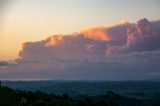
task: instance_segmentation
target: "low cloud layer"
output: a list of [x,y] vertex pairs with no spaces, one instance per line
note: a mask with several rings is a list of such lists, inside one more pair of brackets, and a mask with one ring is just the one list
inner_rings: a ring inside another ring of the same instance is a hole
[[160,76],[159,72],[160,66],[160,21],[149,22],[147,19],[141,19],[136,23],[132,23],[124,22],[113,26],[105,27],[100,27],[87,29],[80,32],[67,35],[55,35],[51,36],[44,40],[35,42],[27,42],[22,45],[22,49],[19,53],[20,58],[16,59],[17,65],[6,67],[8,68],[3,68],[3,72],[4,73],[0,74],[1,78],[10,78],[10,76],[21,79],[31,78],[44,79],[85,79],[110,80],[131,80],[146,79],[155,78]]
[[1,61],[0,59],[0,69],[3,68],[5,68],[9,66],[15,65],[17,63],[14,61]]
[[10,64],[6,61],[0,61],[0,67],[4,67],[9,65]]

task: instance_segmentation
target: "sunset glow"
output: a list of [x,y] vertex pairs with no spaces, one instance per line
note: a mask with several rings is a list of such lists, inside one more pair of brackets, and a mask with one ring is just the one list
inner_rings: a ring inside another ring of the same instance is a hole
[[[1,16],[0,20],[0,59],[7,60],[14,59],[18,57],[18,53],[21,49],[21,44],[28,41],[39,41],[45,39],[49,36],[59,34],[67,34],[75,32],[78,32],[83,29],[89,26],[97,26],[114,24],[118,23],[122,20],[126,20],[130,22],[135,22],[139,19],[145,17],[151,20],[156,20],[160,18],[160,17],[157,13],[159,12],[159,2],[156,0],[144,0],[138,1],[126,0],[122,1],[114,0],[103,0],[99,1],[95,0],[96,1],[88,0],[71,0],[67,1],[63,0],[44,0],[46,1],[40,0],[35,0],[31,1],[25,0],[7,0],[0,3],[3,5],[0,12]],[[110,38],[105,37],[101,31],[101,36],[97,37],[92,31],[88,32],[85,31],[85,33],[88,33],[90,38],[92,36],[93,39],[98,39],[96,38],[106,41]],[[128,7],[133,8],[135,9],[128,9]],[[144,7],[143,3],[145,3],[145,7]],[[123,23],[125,22],[127,21],[123,21]]]
[[2,0],[0,6],[0,60],[0,79],[64,79],[75,80],[73,79],[106,80],[134,80],[152,78],[158,78],[160,75],[159,71],[160,67],[160,17],[159,13],[160,7],[160,2],[157,0],[6,0]]

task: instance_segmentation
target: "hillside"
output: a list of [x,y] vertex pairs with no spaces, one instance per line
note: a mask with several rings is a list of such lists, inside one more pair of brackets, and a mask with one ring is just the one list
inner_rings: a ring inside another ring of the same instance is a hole
[[144,101],[132,98],[129,98],[115,93],[111,91],[109,91],[102,95],[94,96],[84,95],[80,95],[73,97],[71,97],[67,94],[60,95],[50,94],[44,93],[40,91],[36,91],[34,92],[26,90],[22,91],[18,90],[14,90],[10,88],[6,87],[0,87],[0,106],[159,106],[160,104],[160,103]]

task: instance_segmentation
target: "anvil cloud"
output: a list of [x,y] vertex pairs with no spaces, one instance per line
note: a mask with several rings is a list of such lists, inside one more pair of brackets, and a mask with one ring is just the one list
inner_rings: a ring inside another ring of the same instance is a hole
[[[15,60],[17,64],[9,66],[5,68],[0,68],[1,72],[0,73],[1,78],[5,78],[9,79],[11,75],[12,78],[27,79],[25,78],[59,79],[82,79],[113,80],[134,80],[145,79],[156,78],[160,76],[160,21],[156,21],[150,22],[145,18],[140,20],[136,23],[132,23],[124,22],[116,25],[105,27],[106,26],[100,27],[87,29],[80,32],[74,33],[67,35],[55,35],[51,36],[44,40],[35,42],[27,42],[22,45],[22,49],[19,53],[19,58]],[[5,61],[1,63],[4,65]]]

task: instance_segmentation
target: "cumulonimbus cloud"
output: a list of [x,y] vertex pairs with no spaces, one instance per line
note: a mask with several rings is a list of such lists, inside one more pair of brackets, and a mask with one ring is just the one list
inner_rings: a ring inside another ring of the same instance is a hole
[[[17,65],[4,69],[7,73],[10,69],[18,74],[12,73],[11,75],[23,75],[24,72],[26,75],[20,77],[26,77],[27,74],[36,77],[48,78],[53,79],[59,78],[86,79],[118,79],[129,78],[133,79],[148,76],[152,73],[157,73],[160,65],[160,30],[160,21],[149,22],[147,19],[141,19],[136,23],[132,23],[124,22],[113,26],[92,28],[84,30],[83,31],[67,35],[54,35],[47,38],[41,41],[33,42],[27,42],[22,45],[22,49],[19,53],[20,58],[16,59]],[[153,71],[148,70],[154,67],[158,68]],[[7,76],[8,75],[2,75]]]
[[133,26],[129,26],[127,29],[127,38],[126,42],[127,41],[124,45],[120,46],[119,45],[117,46],[112,46],[108,49],[108,53],[111,54],[118,52],[129,52],[127,53],[134,52],[148,51],[152,51],[159,50],[160,48],[160,21],[153,22],[149,22],[147,19],[143,19],[141,20],[140,20],[135,24]]
[[116,46],[125,44],[126,42],[127,34],[126,36],[127,28],[130,24],[126,23],[124,24],[120,24],[113,26],[108,27],[104,27],[92,28],[84,30],[82,32],[70,34],[71,35],[54,35],[44,40],[37,42],[28,42],[23,44],[23,47],[19,54],[22,59],[37,59],[46,58],[55,57],[63,59],[69,58],[67,59],[78,58],[82,58],[82,57],[86,58],[92,56],[106,55],[106,51],[110,46],[114,45]]
[[74,33],[70,35],[54,35],[50,37],[45,40],[37,42],[31,42],[25,43],[23,44],[23,48],[20,53],[20,58],[32,59],[42,57],[40,58],[45,58],[48,56],[62,58],[62,59],[67,58],[73,58],[84,57],[94,55],[98,56],[99,55],[105,55],[106,52],[109,56],[116,52],[127,52],[146,51],[150,51],[155,50],[160,48],[160,21],[154,22],[150,22],[146,19],[141,19],[143,20],[139,20],[136,24],[123,23],[125,24],[120,24],[113,26],[109,27],[105,27],[91,28],[78,33]]

